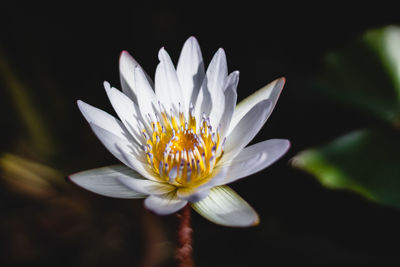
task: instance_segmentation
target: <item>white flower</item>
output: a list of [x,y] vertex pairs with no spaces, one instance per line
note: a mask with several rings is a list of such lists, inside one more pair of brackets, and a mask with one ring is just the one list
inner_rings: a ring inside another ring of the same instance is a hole
[[248,226],[257,224],[260,220],[254,209],[231,189],[225,185],[259,171],[272,164],[288,150],[290,144],[288,140],[272,139],[246,147],[263,126],[273,109],[285,82],[284,78],[278,79],[259,90],[236,105],[239,74],[238,70],[229,74],[224,49],[219,49],[214,56],[206,72],[198,42],[194,37],[190,37],[184,44],[176,69],[164,47],[160,50],[158,56],[160,61],[156,70],[154,83],[135,60],[124,50],[121,55],[119,64],[122,87],[122,92],[110,86],[108,82],[104,83],[107,95],[119,119],[82,101],[78,101],[78,106],[94,132],[103,144],[124,165],[115,165],[81,172],[70,176],[72,181],[83,188],[102,195],[119,198],[146,198],[144,203],[147,208],[158,214],[164,215],[173,213],[181,209],[189,202],[196,211],[206,218],[215,223],[228,226]]

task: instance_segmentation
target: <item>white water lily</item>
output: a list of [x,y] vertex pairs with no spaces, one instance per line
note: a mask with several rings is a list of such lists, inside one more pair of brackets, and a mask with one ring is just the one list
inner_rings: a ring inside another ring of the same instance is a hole
[[126,51],[122,52],[119,62],[122,92],[105,81],[104,86],[109,99],[119,119],[82,101],[78,101],[78,106],[94,132],[103,144],[123,165],[115,165],[81,172],[70,176],[71,181],[92,192],[106,196],[118,198],[145,198],[145,207],[154,212],[161,215],[171,214],[181,209],[189,202],[197,212],[214,223],[229,226],[250,226],[259,223],[259,217],[250,205],[226,185],[268,167],[285,153],[291,144],[286,139],[272,139],[246,147],[264,125],[275,105],[285,82],[284,78],[277,79],[259,90],[236,105],[239,74],[238,70],[229,74],[224,49],[218,49],[206,71],[198,42],[194,37],[190,37],[183,46],[176,69],[164,47],[160,50],[158,56],[160,61],[156,70],[154,83],[135,60]]

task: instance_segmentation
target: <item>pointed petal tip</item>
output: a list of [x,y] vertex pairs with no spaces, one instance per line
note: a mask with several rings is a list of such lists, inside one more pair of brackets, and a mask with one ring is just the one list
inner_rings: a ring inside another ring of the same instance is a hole
[[196,37],[192,35],[193,36],[191,36],[185,41],[184,46],[190,45],[193,46],[199,46],[199,45],[198,41]]
[[167,61],[169,57],[169,55],[164,46],[162,47],[161,47],[158,54],[158,58],[160,62]]
[[76,177],[79,177],[79,174],[85,171],[79,171],[81,172],[76,172],[65,177],[65,180],[70,183],[75,185],[81,187],[79,183],[76,181]]
[[65,182],[71,183],[76,185],[76,184],[71,177],[71,176],[75,175],[73,174],[66,176],[63,178],[67,181]]
[[193,41],[197,42],[197,38],[193,35],[192,35],[186,40],[189,41],[193,42]]
[[127,50],[122,50],[119,57],[119,66],[121,71],[121,68],[126,67],[126,65],[133,64],[135,66],[139,64],[136,61],[130,54]]
[[122,50],[120,53],[120,60],[121,58],[121,57],[126,56],[130,56],[129,52],[126,50]]
[[120,63],[124,60],[123,59],[131,55],[129,53],[127,50],[122,50],[120,53],[119,58],[118,60],[120,64],[122,64]]
[[229,79],[227,80],[232,79],[232,80],[233,83],[237,83],[239,79],[240,74],[241,73],[237,70],[232,72],[228,75],[227,79]]
[[110,90],[111,88],[111,86],[109,82],[108,81],[104,81],[103,84],[103,85],[106,90]]
[[258,226],[260,223],[260,218],[258,214],[256,214],[256,217],[254,221],[250,226]]
[[85,114],[85,110],[89,105],[90,107],[90,105],[81,100],[77,100],[77,104],[79,109],[84,116]]
[[221,47],[217,50],[216,54],[220,55],[221,53],[221,56],[226,56],[225,50]]
[[286,78],[285,77],[281,77],[279,78],[278,78],[275,80],[276,84],[280,86],[281,87],[283,87],[284,86],[286,82]]

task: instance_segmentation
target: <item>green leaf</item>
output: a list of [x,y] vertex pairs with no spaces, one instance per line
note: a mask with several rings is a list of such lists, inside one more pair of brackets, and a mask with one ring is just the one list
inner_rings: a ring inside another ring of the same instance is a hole
[[320,182],[324,186],[337,189],[347,189],[358,193],[371,200],[384,204],[400,208],[400,136],[394,131],[374,129],[375,130],[362,130],[351,133],[339,138],[327,145],[319,148],[306,150],[295,156],[292,161],[293,166],[301,169],[315,176]]
[[398,126],[400,122],[400,27],[396,26],[389,26],[382,28],[368,31],[345,48],[339,51],[328,54],[325,58],[325,66],[316,80],[316,84],[319,89],[333,97],[343,102],[365,110],[369,112],[375,116]]

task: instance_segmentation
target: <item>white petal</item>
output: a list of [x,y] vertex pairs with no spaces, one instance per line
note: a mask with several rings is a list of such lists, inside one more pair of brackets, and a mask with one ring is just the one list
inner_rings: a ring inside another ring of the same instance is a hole
[[135,179],[128,177],[119,177],[118,180],[124,185],[133,190],[137,192],[139,192],[145,195],[155,195],[166,194],[176,189],[175,188],[175,187],[169,184],[150,180],[146,179]]
[[90,124],[92,129],[96,135],[107,149],[119,160],[127,166],[135,170],[141,174],[145,178],[153,180],[157,180],[143,158],[141,160],[140,156],[144,154],[142,151],[137,151],[137,148],[134,147],[131,142],[121,138],[102,128],[101,128],[94,124]]
[[200,118],[202,113],[204,112],[210,117],[211,125],[217,127],[219,123],[225,107],[225,102],[224,87],[228,69],[227,68],[226,56],[224,50],[220,48],[216,53],[211,61],[206,73],[204,80],[200,89],[198,98],[196,102],[196,114],[197,118]]
[[231,121],[232,116],[236,105],[237,97],[236,89],[238,84],[239,78],[239,72],[235,71],[228,76],[226,80],[224,92],[225,98],[225,107],[220,122],[221,128],[221,132],[220,134],[221,138],[224,138],[226,134]]
[[257,172],[269,166],[277,160],[286,153],[290,146],[290,141],[283,139],[273,139],[265,141],[250,146],[243,149],[232,161],[225,163],[225,165],[219,166],[217,168],[227,169],[226,179],[221,180],[219,184],[225,184],[230,183],[244,177],[248,176]]
[[135,80],[137,96],[138,106],[142,115],[144,122],[148,121],[147,119],[149,113],[152,117],[158,109],[158,105],[156,97],[154,92],[151,86],[146,78],[145,74],[141,68],[135,68]]
[[74,183],[92,192],[102,195],[110,197],[121,198],[144,198],[145,194],[140,193],[129,188],[120,183],[118,179],[119,178],[123,177],[127,179],[140,178],[141,176],[140,174],[122,165],[115,165],[111,166],[105,167],[84,171],[69,176],[69,179]]
[[205,198],[209,194],[210,188],[196,188],[192,190],[189,190],[192,192],[187,192],[189,191],[184,189],[186,188],[179,188],[177,191],[177,196],[181,199],[186,200],[192,203],[199,201]]
[[223,226],[242,227],[253,226],[259,223],[259,217],[255,210],[244,200],[230,188],[227,186],[219,186],[211,189],[209,195],[201,201],[192,204],[192,207],[201,215],[212,222]]
[[[210,92],[207,87],[202,85],[199,90],[198,95],[196,99],[194,107],[195,117],[196,119],[201,120],[203,113],[207,116],[210,114],[212,106],[212,100]],[[198,121],[198,125],[199,127],[199,123]]]
[[178,61],[177,68],[177,74],[182,90],[182,96],[184,103],[187,109],[191,103],[195,103],[200,87],[203,81],[205,75],[204,64],[201,51],[198,43],[195,37],[190,37],[185,43],[183,47]]
[[156,69],[155,80],[155,91],[157,99],[163,104],[168,112],[171,107],[176,111],[178,111],[178,103],[180,103],[182,110],[186,110],[184,104],[182,96],[182,90],[173,64],[170,57],[163,47],[159,52],[159,58],[160,62]]
[[88,104],[78,99],[77,103],[80,110],[83,115],[88,122],[96,125],[108,131],[121,138],[126,139],[130,139],[130,134],[126,130],[122,123],[117,119],[111,115],[104,111]]
[[231,159],[235,156],[252,140],[262,127],[266,121],[265,118],[270,112],[272,105],[270,100],[267,99],[262,101],[257,104],[248,112],[246,114],[227,137],[225,145],[225,154],[222,159],[221,163]]
[[228,134],[232,131],[237,124],[246,114],[248,112],[258,103],[263,100],[268,99],[272,102],[272,107],[265,119],[266,121],[272,112],[275,106],[281,92],[285,83],[285,78],[279,78],[260,89],[240,102],[236,107],[233,114],[231,122],[229,127]]
[[186,188],[184,187],[178,189],[177,192],[177,196],[181,199],[187,200],[193,203],[201,200],[207,196],[211,188],[218,185],[222,184],[226,179],[227,171],[228,173],[228,168],[215,168],[208,178],[204,178],[209,180],[205,183],[197,187]]
[[131,99],[121,92],[115,88],[111,88],[109,82],[104,82],[104,86],[107,94],[114,109],[123,123],[127,129],[139,144],[141,143],[141,130],[138,125],[138,120],[140,120],[139,108]]
[[[137,103],[137,91],[134,72],[136,68],[141,68],[140,66],[134,58],[126,51],[122,51],[120,57],[119,62],[120,78],[121,82],[122,90],[130,99],[136,103]],[[152,86],[153,83],[147,74],[145,74],[146,78],[151,86]]]
[[146,208],[160,215],[166,215],[174,213],[178,211],[184,207],[187,203],[187,202],[188,201],[179,199],[176,195],[176,191],[174,191],[167,194],[161,195],[150,195],[150,196],[146,198],[144,203]]

